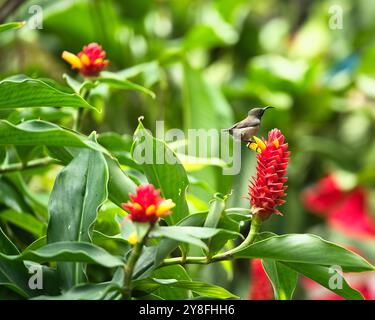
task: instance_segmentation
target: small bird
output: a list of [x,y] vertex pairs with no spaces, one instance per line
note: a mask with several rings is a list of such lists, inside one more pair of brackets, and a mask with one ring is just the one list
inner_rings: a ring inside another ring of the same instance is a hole
[[261,121],[262,115],[263,117],[265,111],[270,108],[275,108],[270,106],[267,106],[263,108],[254,108],[249,111],[247,117],[241,121],[235,124],[230,128],[223,130],[228,132],[236,138],[248,143],[247,146],[254,142],[253,138],[258,132]]

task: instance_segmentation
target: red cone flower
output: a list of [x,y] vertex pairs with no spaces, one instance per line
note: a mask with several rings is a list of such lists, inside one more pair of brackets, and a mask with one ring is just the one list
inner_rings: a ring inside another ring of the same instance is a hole
[[102,69],[108,64],[108,60],[104,60],[106,52],[102,50],[102,47],[96,43],[91,43],[86,46],[84,46],[82,51],[76,55],[67,51],[63,51],[62,58],[70,63],[73,69],[79,69],[81,74],[88,77],[97,76]]
[[257,159],[256,177],[254,177],[249,186],[249,197],[251,206],[256,214],[263,220],[267,219],[273,213],[281,215],[281,213],[275,208],[278,206],[286,202],[280,198],[286,195],[285,191],[287,187],[285,184],[287,180],[285,176],[290,154],[287,150],[288,144],[284,142],[284,137],[278,129],[273,129],[268,134],[268,140],[255,138],[256,141],[258,154]]
[[262,265],[261,259],[253,259],[250,263],[250,267],[251,285],[249,295],[249,300],[273,300],[274,298],[272,286],[264,269]]
[[129,219],[136,222],[144,222],[155,223],[159,218],[167,215],[171,213],[171,209],[176,205],[171,199],[165,199],[160,196],[160,189],[155,189],[153,185],[149,184],[145,184],[137,187],[135,195],[129,194],[131,201],[122,204],[122,207],[129,212]]

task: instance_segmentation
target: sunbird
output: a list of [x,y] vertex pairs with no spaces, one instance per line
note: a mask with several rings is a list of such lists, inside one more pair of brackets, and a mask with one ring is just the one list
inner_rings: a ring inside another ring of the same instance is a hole
[[262,117],[267,109],[275,107],[267,106],[263,108],[254,108],[248,111],[248,115],[246,118],[235,124],[229,128],[223,130],[228,132],[236,138],[248,143],[247,145],[249,148],[251,144],[255,142],[253,138],[257,133],[259,129],[261,122]]

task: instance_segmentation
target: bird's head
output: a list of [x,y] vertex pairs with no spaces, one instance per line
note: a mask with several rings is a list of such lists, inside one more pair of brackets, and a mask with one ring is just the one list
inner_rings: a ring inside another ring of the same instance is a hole
[[258,118],[259,119],[261,119],[265,111],[270,108],[274,108],[275,107],[267,106],[263,108],[255,108],[251,109],[248,113],[249,116],[254,116]]

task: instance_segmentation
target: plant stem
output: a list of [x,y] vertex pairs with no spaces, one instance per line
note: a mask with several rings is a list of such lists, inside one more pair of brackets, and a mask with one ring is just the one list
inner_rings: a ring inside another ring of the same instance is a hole
[[181,257],[165,259],[162,264],[162,266],[177,264],[209,264],[209,263],[231,259],[233,255],[243,249],[252,244],[256,236],[259,231],[262,221],[257,215],[254,215],[251,224],[250,230],[245,240],[238,246],[226,252],[220,254],[214,255],[211,259],[207,259],[207,257]]
[[142,252],[143,248],[147,241],[148,237],[149,234],[153,227],[153,225],[150,225],[150,226],[146,233],[140,242],[137,243],[134,247],[124,268],[125,275],[124,279],[124,283],[122,291],[122,295],[124,299],[129,300],[131,297],[131,282],[134,269],[135,266]]
[[[77,111],[75,121],[73,126],[73,130],[78,131],[80,131],[82,128],[82,122],[84,113],[84,109],[82,108],[78,108]],[[85,101],[89,93],[87,89],[83,89],[81,93],[80,94]]]
[[49,158],[43,158],[39,159],[31,160],[25,164],[23,163],[18,163],[10,164],[6,166],[0,168],[0,174],[3,173],[7,173],[12,172],[25,170],[29,169],[33,169],[38,167],[47,166],[47,165],[55,163],[55,164],[59,164],[59,161]]

